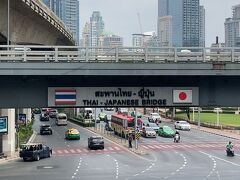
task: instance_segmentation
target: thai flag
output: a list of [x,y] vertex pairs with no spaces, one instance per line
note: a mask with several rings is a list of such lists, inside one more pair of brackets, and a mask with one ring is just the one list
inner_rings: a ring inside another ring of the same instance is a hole
[[55,105],[76,105],[76,90],[74,89],[56,89],[55,92]]

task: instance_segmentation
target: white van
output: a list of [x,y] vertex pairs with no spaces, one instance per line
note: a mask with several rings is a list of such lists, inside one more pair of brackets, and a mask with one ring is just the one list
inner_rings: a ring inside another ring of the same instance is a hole
[[58,113],[56,119],[56,125],[67,125],[67,115],[64,113]]

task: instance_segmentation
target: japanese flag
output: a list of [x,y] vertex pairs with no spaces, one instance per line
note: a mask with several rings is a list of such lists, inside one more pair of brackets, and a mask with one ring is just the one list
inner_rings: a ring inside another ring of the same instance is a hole
[[173,90],[173,103],[192,103],[192,90]]

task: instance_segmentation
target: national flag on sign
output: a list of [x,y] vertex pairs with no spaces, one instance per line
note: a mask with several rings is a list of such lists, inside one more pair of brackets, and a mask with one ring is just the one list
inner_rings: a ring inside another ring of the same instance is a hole
[[192,90],[173,90],[173,103],[192,103]]
[[74,89],[56,89],[55,92],[55,105],[76,105],[76,90]]

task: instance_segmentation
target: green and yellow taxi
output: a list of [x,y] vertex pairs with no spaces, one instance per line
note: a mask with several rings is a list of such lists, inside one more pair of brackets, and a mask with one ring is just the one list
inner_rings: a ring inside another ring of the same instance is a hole
[[68,129],[65,133],[65,138],[70,140],[71,139],[75,139],[79,140],[80,138],[80,134],[78,130],[74,128],[72,128]]

